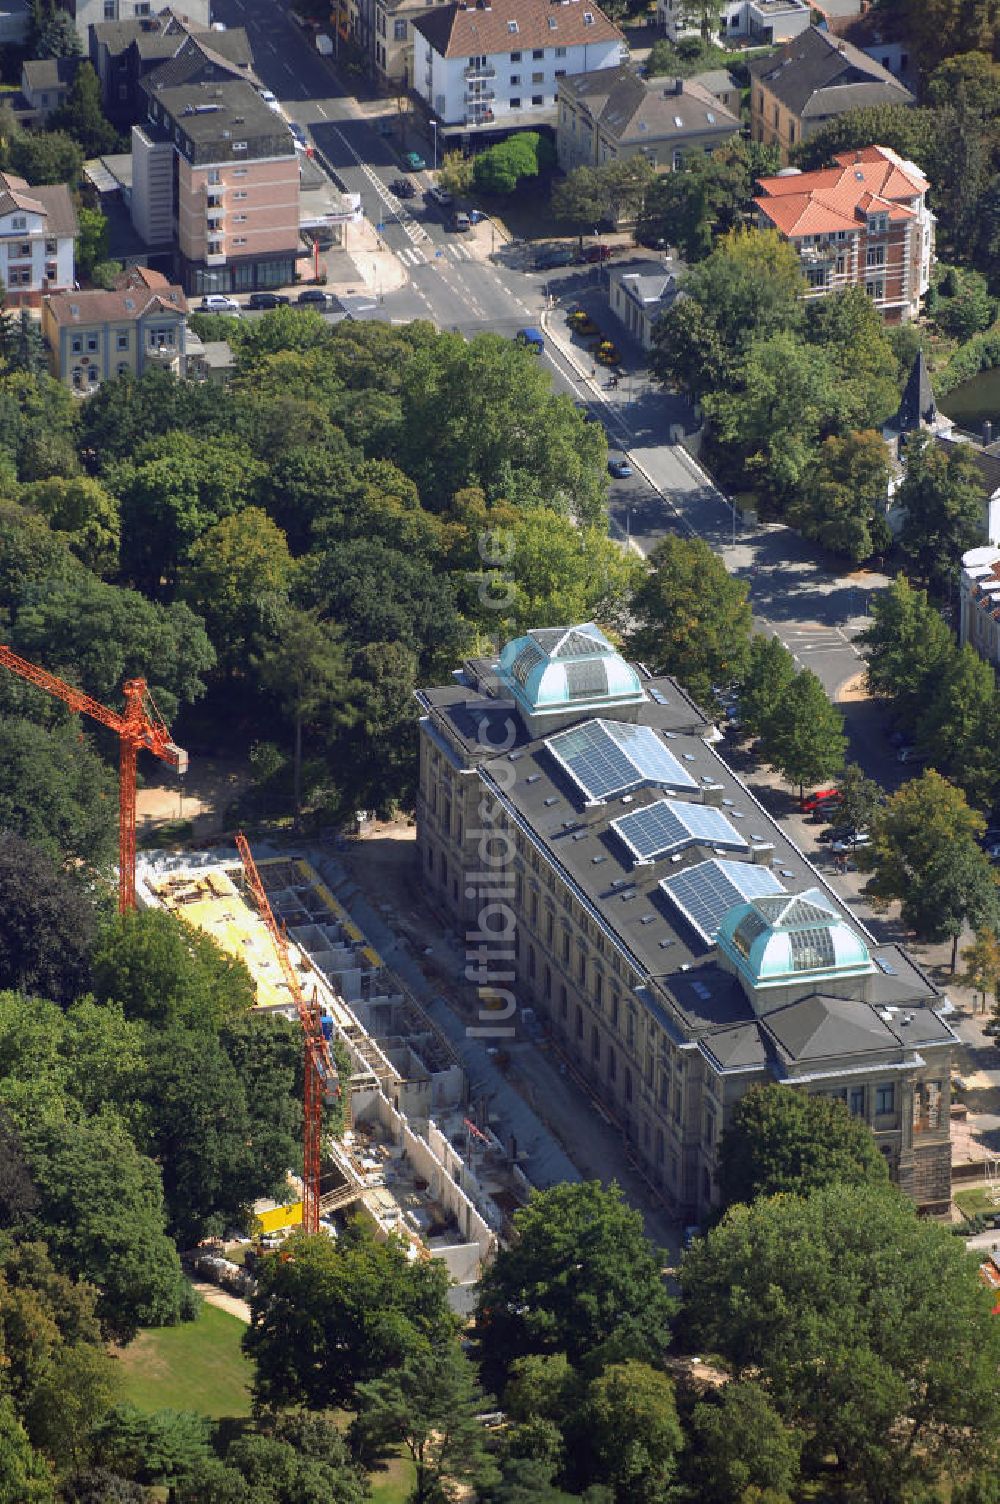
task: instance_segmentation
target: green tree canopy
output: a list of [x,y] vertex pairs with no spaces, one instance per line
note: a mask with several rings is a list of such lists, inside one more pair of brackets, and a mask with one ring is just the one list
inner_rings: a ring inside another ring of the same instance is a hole
[[212,938],[166,910],[148,909],[115,916],[102,937],[94,956],[93,981],[95,995],[102,1000],[115,1000],[123,1005],[126,1017],[213,1033],[226,1023],[237,1019],[256,1005],[256,985],[244,962],[222,950]]
[[707,153],[691,152],[681,170],[657,175],[647,189],[637,227],[637,240],[646,245],[677,246],[688,265],[703,260],[711,251],[714,239],[744,225],[756,178],[776,172],[781,165],[779,149],[737,138]]
[[[64,182],[72,188],[76,187],[81,176],[85,154],[82,147],[63,129],[17,134],[9,144],[10,166],[33,186]],[[56,14],[63,17],[79,51],[80,45],[75,26],[67,12],[60,11]],[[48,52],[49,56],[68,55],[64,53]]]
[[609,1483],[615,1504],[658,1504],[669,1492],[684,1441],[675,1403],[673,1383],[660,1371],[643,1362],[630,1360],[609,1365],[589,1386],[585,1402],[590,1454],[597,1480]]
[[916,729],[943,671],[953,652],[951,634],[938,612],[929,604],[926,593],[911,587],[903,575],[898,575],[887,590],[876,593],[872,603],[872,623],[860,637],[867,662],[867,686],[870,693],[891,702],[894,718],[903,728]]
[[353,1405],[356,1385],[377,1378],[398,1365],[423,1342],[440,1342],[454,1330],[446,1298],[447,1272],[438,1261],[409,1263],[403,1243],[395,1238],[380,1243],[364,1225],[354,1221],[335,1242],[323,1235],[296,1234],[286,1242],[282,1257],[267,1257],[259,1270],[257,1288],[251,1300],[252,1321],[243,1346],[256,1365],[254,1393],[263,1404],[301,1404],[311,1409]]
[[746,667],[739,679],[740,705],[740,720],[752,735],[764,738],[779,709],[785,694],[797,673],[793,656],[776,634],[770,636],[756,635],[751,638]]
[[108,871],[117,855],[117,797],[114,774],[95,752],[90,741],[73,722],[48,731],[30,721],[0,716],[0,829],[9,830],[59,862],[76,860],[95,870]]
[[981,540],[985,501],[984,484],[975,461],[967,446],[956,445],[946,452],[927,434],[921,431],[908,436],[905,453],[905,475],[897,493],[897,504],[906,510],[901,546],[920,576],[932,589],[947,591],[956,577],[961,555]]
[[988,859],[975,840],[985,827],[985,820],[968,806],[962,791],[931,769],[902,786],[889,800],[873,826],[871,845],[857,850],[858,865],[872,873],[863,891],[880,910],[899,900],[904,923],[926,940],[941,941],[949,937],[953,942],[952,969],[955,964],[958,940],[966,923],[976,929],[999,926],[997,887]]
[[967,642],[949,654],[931,687],[931,696],[919,721],[918,734],[921,747],[927,751],[934,765],[962,788],[971,801],[981,807],[988,807],[993,801],[1000,779],[1000,699],[992,669]]
[[641,1216],[626,1205],[618,1187],[590,1182],[560,1185],[533,1194],[529,1204],[515,1214],[518,1239],[500,1253],[481,1281],[476,1322],[484,1383],[499,1392],[512,1363],[525,1356],[565,1353],[574,1366],[593,1358],[605,1344],[634,1345],[634,1357],[654,1358],[664,1351],[672,1302],[663,1283],[659,1253],[644,1235]]
[[358,1415],[351,1432],[354,1445],[364,1457],[383,1456],[401,1442],[416,1471],[411,1504],[434,1504],[459,1497],[458,1490],[491,1482],[496,1472],[489,1453],[487,1436],[476,1416],[486,1408],[472,1365],[452,1336],[434,1347],[422,1342],[404,1356],[402,1363],[384,1375],[357,1386]]
[[717,1175],[723,1206],[781,1193],[804,1195],[829,1184],[888,1185],[888,1170],[867,1124],[851,1116],[844,1103],[778,1085],[753,1088],[740,1099],[721,1137]]
[[763,1382],[782,1420],[806,1433],[804,1465],[810,1477],[832,1468],[843,1485],[874,1502],[912,1497],[917,1484],[935,1479],[942,1467],[964,1469],[994,1445],[1000,1423],[1000,1404],[994,1380],[1000,1349],[1000,1330],[991,1314],[993,1298],[981,1285],[974,1264],[947,1229],[917,1218],[910,1203],[894,1191],[834,1184],[805,1197],[781,1196],[731,1208],[721,1223],[685,1255],[681,1273],[687,1339],[728,1359],[737,1376]]
[[120,527],[117,502],[98,481],[85,476],[66,478],[56,476],[46,480],[34,482],[21,490],[20,499],[23,506],[44,516],[52,529],[66,534],[70,549],[94,573],[103,576],[117,573]]
[[857,563],[890,547],[891,534],[886,517],[888,487],[891,476],[891,458],[883,438],[873,430],[847,432],[843,437],[831,436],[822,442],[804,472],[798,494],[790,503],[787,513],[788,522],[832,551]]
[[734,578],[704,540],[667,535],[649,555],[650,571],[633,598],[632,609],[636,624],[628,640],[629,652],[659,671],[674,674],[699,704],[710,710],[714,702],[713,687],[741,679],[749,663],[752,616],[745,584]]
[[522,179],[538,176],[540,170],[554,161],[554,149],[551,143],[537,132],[527,131],[513,135],[476,155],[473,170],[473,181],[476,188],[485,194],[504,195],[512,193]]
[[225,518],[207,530],[192,546],[187,564],[180,571],[180,594],[203,620],[222,666],[230,672],[246,672],[248,656],[262,641],[275,637],[288,602],[293,579],[293,566],[284,534],[259,507],[247,507],[241,512]]
[[0,834],[0,890],[4,897],[0,910],[0,990],[16,990],[68,1004],[85,991],[90,978],[90,960],[97,933],[97,914],[93,900],[76,874],[65,872],[52,858],[10,831]]
[[765,727],[762,736],[764,755],[789,783],[798,784],[801,793],[805,785],[828,781],[843,769],[847,744],[842,713],[830,701],[818,678],[809,669],[802,669],[787,687]]
[[120,139],[118,133],[105,116],[102,105],[100,83],[92,64],[84,60],[78,67],[64,104],[49,118],[50,129],[63,131],[78,143],[87,159],[118,150]]
[[700,1504],[731,1504],[732,1500],[791,1496],[798,1482],[803,1437],[784,1422],[764,1388],[751,1381],[733,1381],[697,1403],[691,1411],[686,1480]]

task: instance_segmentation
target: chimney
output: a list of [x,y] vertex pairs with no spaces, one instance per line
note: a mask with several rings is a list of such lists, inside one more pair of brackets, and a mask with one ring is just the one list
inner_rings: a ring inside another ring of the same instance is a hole
[[758,842],[751,845],[750,858],[752,864],[768,866],[773,865],[775,849],[773,843]]
[[674,80],[673,94],[680,97],[683,93],[683,79],[679,77]]

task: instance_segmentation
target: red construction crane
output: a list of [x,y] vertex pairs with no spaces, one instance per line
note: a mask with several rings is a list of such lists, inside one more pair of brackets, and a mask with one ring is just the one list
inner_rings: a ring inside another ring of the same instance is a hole
[[22,658],[6,646],[0,644],[0,663],[15,674],[63,701],[74,711],[88,716],[114,731],[119,737],[120,759],[119,801],[120,805],[119,910],[124,913],[135,908],[136,814],[136,762],[138,749],[146,749],[183,775],[188,767],[188,754],[175,744],[148,691],[146,681],[140,678],[128,680],[123,686],[124,712],[110,710],[77,688],[44,669]]
[[287,942],[275,919],[265,890],[245,836],[240,831],[236,839],[247,883],[269,932],[303,1029],[305,1057],[303,1207],[302,1225],[305,1231],[316,1234],[319,1230],[322,1111],[324,1095],[331,1085],[336,1085],[337,1072],[327,1040],[322,1029],[317,1004],[306,1002],[297,973],[289,955]]

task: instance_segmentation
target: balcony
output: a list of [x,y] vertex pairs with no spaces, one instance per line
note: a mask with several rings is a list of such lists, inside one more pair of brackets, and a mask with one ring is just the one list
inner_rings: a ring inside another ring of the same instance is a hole
[[492,109],[478,113],[466,112],[464,123],[467,125],[478,125],[488,123],[492,123],[494,119],[494,115]]
[[205,265],[211,267],[218,266],[222,266],[226,264],[227,258],[224,252],[220,251],[208,251],[205,256]]
[[464,103],[468,106],[474,106],[479,103],[484,103],[495,98],[495,90],[490,89],[476,92],[466,92]]
[[465,79],[494,79],[496,76],[496,70],[493,66],[485,65],[473,65],[466,67],[463,71],[463,75]]

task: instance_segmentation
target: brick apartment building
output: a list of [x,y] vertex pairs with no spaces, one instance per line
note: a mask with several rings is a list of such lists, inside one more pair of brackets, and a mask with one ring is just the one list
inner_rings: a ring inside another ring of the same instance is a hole
[[775,229],[797,249],[808,286],[807,297],[820,297],[850,286],[863,286],[888,323],[907,322],[919,316],[921,300],[928,290],[934,251],[934,217],[926,202],[928,183],[917,167],[886,146],[870,146],[858,151],[837,154],[835,167],[807,173],[789,171],[759,180],[759,195],[755,199],[760,227]]
[[234,75],[230,60],[213,57],[201,43],[190,37],[175,57],[139,81],[146,101],[146,119],[133,129],[132,219],[136,229],[149,247],[174,248],[177,277],[189,294],[242,292],[288,285],[293,281],[300,226],[300,172],[294,141],[284,119],[268,107],[251,81]]
[[895,1180],[927,1211],[947,1210],[950,1199],[950,1059],[956,1039],[945,1018],[946,999],[898,944],[878,945],[801,851],[786,837],[718,752],[719,733],[676,683],[626,662],[592,624],[534,631],[506,645],[498,659],[468,660],[447,685],[417,692],[421,708],[417,848],[426,891],[466,938],[470,980],[479,980],[481,1036],[512,1037],[525,1008],[542,1020],[553,1044],[618,1125],[632,1155],[678,1216],[701,1219],[718,1199],[714,1178],[719,1140],[735,1104],[752,1085],[775,1082],[841,1100],[870,1126]]

